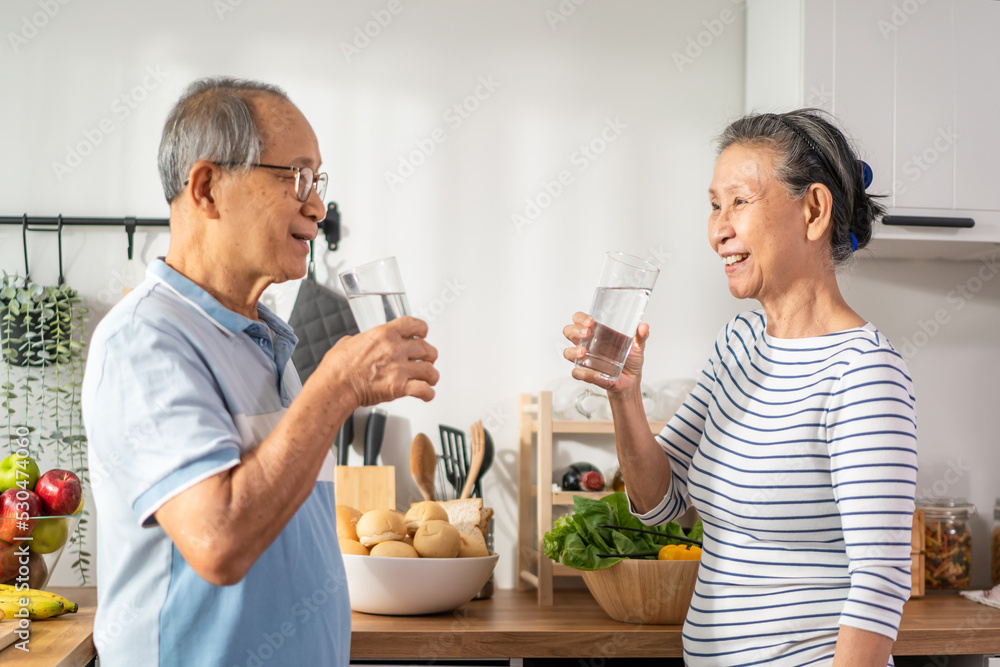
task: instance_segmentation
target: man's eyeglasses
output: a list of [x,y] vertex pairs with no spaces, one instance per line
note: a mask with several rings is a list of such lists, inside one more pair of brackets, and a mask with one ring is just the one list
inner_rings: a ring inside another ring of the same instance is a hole
[[241,162],[225,162],[216,164],[223,166],[245,166],[275,169],[295,172],[295,191],[297,199],[301,202],[305,202],[309,197],[310,189],[315,188],[320,200],[324,198],[328,183],[328,173],[315,173],[313,169],[309,167],[283,166],[255,163],[246,164]]
[[[328,183],[328,174],[324,172],[317,174],[309,167],[283,166],[263,164],[259,163],[225,162],[221,163],[214,163],[220,166],[242,166],[257,167],[284,170],[290,170],[295,172],[295,190],[297,199],[301,202],[307,201],[310,189],[315,188],[320,200],[324,198]],[[190,179],[186,179],[182,185],[187,185]]]

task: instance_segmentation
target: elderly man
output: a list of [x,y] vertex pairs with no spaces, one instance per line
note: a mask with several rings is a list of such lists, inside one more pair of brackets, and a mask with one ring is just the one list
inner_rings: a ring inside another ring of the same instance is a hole
[[84,382],[84,413],[98,522],[98,609],[94,637],[104,667],[147,665],[347,665],[349,656],[350,614],[344,571],[336,534],[331,446],[338,428],[356,408],[411,395],[429,402],[434,395],[436,350],[425,341],[427,324],[409,316],[338,342],[303,386],[289,359],[297,339],[287,325],[258,302],[267,285],[304,276],[309,248],[323,214],[326,174],[318,172],[321,160],[317,139],[303,115],[279,88],[251,81],[210,78],[193,83],[168,116],[158,156],[161,178],[170,209],[171,239],[167,257],[150,264],[145,281],[110,312],[95,330]]

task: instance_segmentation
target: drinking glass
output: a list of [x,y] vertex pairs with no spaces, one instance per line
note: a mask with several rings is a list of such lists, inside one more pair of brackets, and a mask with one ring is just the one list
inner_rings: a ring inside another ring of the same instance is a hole
[[596,320],[587,337],[580,343],[587,351],[587,355],[575,361],[577,367],[597,371],[602,377],[613,381],[618,379],[631,347],[635,334],[659,272],[658,268],[646,261],[624,253],[611,251],[606,254],[601,275],[589,314]]
[[339,276],[349,302],[350,307],[360,331],[381,325],[399,317],[408,316],[410,312],[397,262],[395,257],[389,257],[367,263],[343,272]]

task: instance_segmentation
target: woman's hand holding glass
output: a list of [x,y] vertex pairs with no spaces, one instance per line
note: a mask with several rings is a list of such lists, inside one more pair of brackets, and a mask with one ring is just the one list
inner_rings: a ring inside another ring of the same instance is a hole
[[[614,400],[615,396],[635,392],[639,394],[645,344],[649,334],[649,326],[645,323],[640,323],[638,327],[620,376],[614,381],[608,379],[599,372],[574,366],[571,377],[595,385],[607,391],[610,399]],[[587,351],[580,343],[590,334],[595,321],[589,314],[578,312],[573,315],[573,323],[564,327],[563,334],[573,345],[563,351],[564,358],[574,363],[587,355]]]

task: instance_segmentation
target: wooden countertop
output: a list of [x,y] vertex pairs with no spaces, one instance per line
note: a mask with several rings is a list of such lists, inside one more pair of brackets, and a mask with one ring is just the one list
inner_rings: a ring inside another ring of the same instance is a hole
[[[12,645],[0,650],[0,665],[16,665],[20,667],[83,667],[89,664],[96,654],[93,642],[93,626],[97,600],[96,587],[52,587],[52,591],[68,598],[79,605],[79,612],[41,621],[32,621],[27,653]],[[5,620],[2,625],[8,626],[13,621]]]
[[[352,658],[405,658],[422,659],[512,657],[681,657],[681,626],[630,625],[614,621],[605,615],[587,591],[557,591],[553,607],[538,607],[534,591],[498,590],[491,600],[472,601],[452,613],[418,617],[393,617],[354,613],[352,617]],[[975,603],[957,595],[929,595],[911,600],[905,605],[900,631],[892,652],[896,655],[1000,653],[1000,610]]]
[[[497,590],[492,599],[472,601],[454,612],[430,616],[394,617],[352,613],[352,658],[421,659],[523,657],[673,657],[681,655],[680,626],[645,626],[620,623],[607,618],[587,591],[557,591],[553,607],[538,607],[534,591]],[[915,655],[1000,653],[1000,610],[975,603],[956,595],[929,595],[906,603],[899,635],[893,649],[893,655]],[[79,613],[33,623],[28,654],[11,646],[0,651],[0,665],[83,667],[95,656],[92,633],[96,602],[95,588],[56,588],[52,589],[81,604]]]

